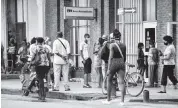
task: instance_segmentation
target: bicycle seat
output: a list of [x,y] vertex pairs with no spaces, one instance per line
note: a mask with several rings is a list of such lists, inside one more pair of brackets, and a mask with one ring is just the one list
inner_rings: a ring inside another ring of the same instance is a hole
[[128,64],[129,67],[134,67],[136,66],[132,64]]

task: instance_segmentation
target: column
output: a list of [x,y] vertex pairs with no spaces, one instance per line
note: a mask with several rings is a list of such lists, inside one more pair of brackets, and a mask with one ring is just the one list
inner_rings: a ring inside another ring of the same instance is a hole
[[35,0],[37,1],[38,11],[38,37],[44,37],[45,35],[45,4],[46,0]]
[[114,28],[115,22],[115,12],[114,8],[115,4],[114,5],[114,0],[104,0],[104,34],[107,35],[109,35],[112,31],[113,33],[113,31],[115,27]]
[[[7,29],[6,14],[6,4],[7,6],[6,2],[7,4],[6,0],[2,0],[1,3],[1,16],[2,14],[1,19],[1,42],[4,47],[4,61],[7,61],[7,53],[6,51],[7,47]],[[6,67],[7,66],[7,62],[5,62]]]
[[60,31],[63,32],[64,35],[64,0],[60,0]]

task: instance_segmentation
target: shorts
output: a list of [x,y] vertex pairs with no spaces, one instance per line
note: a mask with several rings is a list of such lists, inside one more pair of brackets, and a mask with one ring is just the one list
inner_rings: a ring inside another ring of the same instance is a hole
[[84,65],[84,74],[88,74],[91,73],[91,66],[92,62],[91,58],[87,58],[89,59],[86,59],[86,61]]

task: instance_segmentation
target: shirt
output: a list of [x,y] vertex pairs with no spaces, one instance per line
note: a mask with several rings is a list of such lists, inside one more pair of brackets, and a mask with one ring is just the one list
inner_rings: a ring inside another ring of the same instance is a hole
[[36,44],[31,44],[29,50],[30,54],[28,60],[29,61],[31,61],[31,58],[34,51],[37,51],[35,50],[36,48]]
[[[53,42],[53,46],[54,60],[53,62],[56,64],[66,64],[66,61],[62,59],[64,58],[62,58],[54,53],[58,53],[64,56],[67,56],[70,52],[70,46],[68,41],[62,38],[58,38],[58,39],[57,39]],[[59,39],[61,40],[61,42],[58,40]],[[63,42],[64,46],[62,44]],[[64,47],[65,45],[66,49]]]
[[174,59],[176,54],[174,45],[172,44],[168,46],[167,46],[164,52],[164,58],[168,58],[165,56],[170,55],[170,57],[168,59],[164,60],[164,65],[175,65],[175,60]]
[[148,64],[150,65],[154,65],[158,63],[159,61],[159,52],[157,48],[150,48],[148,55]]
[[89,57],[89,45],[87,43],[83,42],[80,44],[80,50],[82,51],[84,59],[87,60]]
[[49,66],[49,60],[47,56],[48,53],[49,55],[49,51],[48,48],[44,45],[36,45],[36,46],[32,52],[32,56],[36,55],[37,52],[41,53],[39,54],[40,58],[40,62],[39,66]]

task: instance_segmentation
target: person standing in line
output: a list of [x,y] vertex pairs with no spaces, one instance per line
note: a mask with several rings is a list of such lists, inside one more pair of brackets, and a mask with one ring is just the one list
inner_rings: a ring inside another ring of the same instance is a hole
[[[109,47],[108,40],[108,36],[106,35],[104,35],[103,34],[102,39],[104,42],[103,42],[101,50],[98,52],[98,54],[100,57],[101,59],[101,53],[104,48],[105,45],[107,45],[108,49],[108,53],[109,51]],[[102,59],[102,70],[103,80],[107,72],[108,64],[108,59]],[[109,52],[108,55],[109,57]]]
[[65,39],[63,38],[63,34],[62,32],[58,32],[57,34],[57,38],[53,43],[53,47],[54,59],[53,63],[54,73],[54,90],[52,91],[59,91],[59,85],[60,83],[61,71],[64,79],[64,85],[65,91],[69,91],[70,89],[70,88],[68,84],[68,80],[69,68],[68,59],[70,52],[70,47],[69,42]]
[[110,49],[108,64],[107,77],[108,75],[107,84],[107,100],[102,102],[105,104],[110,104],[111,98],[111,87],[113,86],[112,81],[115,74],[118,73],[119,83],[120,87],[119,87],[121,90],[121,100],[120,104],[122,105],[124,104],[125,90],[124,78],[125,76],[125,69],[126,53],[126,48],[125,44],[124,44],[120,42],[121,38],[121,32],[120,34],[119,30],[115,29],[113,32],[113,41],[110,45],[110,47],[109,51]]
[[84,66],[84,83],[83,88],[91,88],[91,86],[89,84],[89,79],[88,81],[89,77],[89,76],[91,72],[91,67],[92,61],[89,55],[89,45],[90,35],[89,34],[85,34],[84,37],[85,38],[84,43],[83,41],[80,45],[81,56],[83,61],[82,62]]
[[150,47],[148,57],[148,65],[149,69],[148,67],[149,84],[148,87],[157,87],[158,85],[158,71],[159,57],[159,51],[156,47],[155,49],[155,46],[153,42],[150,42]]
[[138,60],[137,61],[138,67],[137,67],[140,71],[140,73],[143,77],[144,75],[145,68],[144,57],[144,51],[143,53],[144,44],[142,43],[138,43]]
[[42,43],[44,43],[44,39],[42,37],[38,37],[37,40],[37,44],[35,48],[32,52],[32,59],[33,61],[36,55],[37,57],[37,52],[38,54],[38,55],[40,58],[39,64],[34,66],[36,67],[35,68],[38,80],[39,80],[39,100],[41,101],[45,101],[46,93],[46,91],[44,87],[44,82],[45,76],[48,72],[50,68],[51,62],[49,51],[47,47]]
[[101,88],[102,86],[103,78],[102,69],[101,64],[102,66],[102,61],[100,57],[99,58],[99,54],[98,54],[101,49],[102,45],[104,41],[103,42],[102,38],[99,38],[97,43],[94,44],[94,49],[93,54],[95,54],[94,60],[94,64],[97,75],[97,78],[98,88]]
[[166,44],[166,48],[163,55],[164,55],[163,58],[160,59],[162,59],[164,64],[162,76],[161,83],[162,87],[163,85],[163,90],[157,93],[166,93],[167,77],[169,77],[169,78],[173,84],[174,85],[174,89],[177,89],[177,86],[176,86],[178,82],[175,76],[174,76],[175,60],[176,52],[175,48],[173,44],[173,38],[170,36],[167,35],[163,37],[164,43],[165,46]]
[[[51,62],[51,67],[47,75],[46,74],[46,78],[49,86],[50,85],[51,85],[53,91],[54,87],[54,75],[52,67],[53,68],[52,64],[53,66],[53,55],[51,45],[51,39],[48,37],[46,37],[44,38],[45,42],[45,46],[48,48],[50,56]],[[51,83],[53,84],[50,84],[50,80],[51,80]]]

